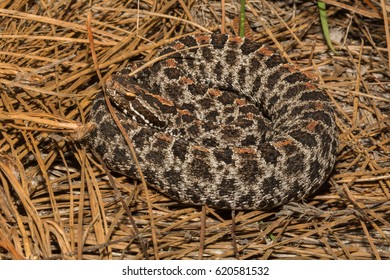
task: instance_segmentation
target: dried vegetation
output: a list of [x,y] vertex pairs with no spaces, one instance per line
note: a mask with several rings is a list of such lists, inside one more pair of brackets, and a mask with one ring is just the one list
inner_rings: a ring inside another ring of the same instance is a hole
[[[182,205],[151,189],[146,190],[131,179],[114,175],[115,184],[110,185],[104,169],[78,138],[87,130],[87,117],[91,101],[101,88],[95,65],[99,66],[103,79],[130,61],[142,59],[150,60],[162,44],[183,35],[225,29],[229,34],[234,32],[234,19],[238,14],[239,4],[234,1],[188,0],[136,1],[104,0],[82,1],[45,0],[4,0],[0,4],[0,259],[308,259],[390,259],[390,147],[389,143],[390,105],[390,5],[386,0],[342,1],[326,0],[330,31],[337,53],[330,52],[323,38],[315,1],[247,1],[247,19],[251,32],[247,32],[253,39],[273,47],[293,63],[317,76],[322,87],[327,90],[337,109],[337,122],[341,132],[337,165],[327,185],[304,203],[293,203],[271,211],[230,212]],[[88,39],[92,34],[94,39],[93,44]]]

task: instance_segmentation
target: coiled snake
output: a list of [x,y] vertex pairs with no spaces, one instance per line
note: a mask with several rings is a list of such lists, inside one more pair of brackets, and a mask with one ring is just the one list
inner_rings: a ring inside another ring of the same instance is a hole
[[[164,58],[130,78],[131,69],[125,69],[114,75],[107,81],[106,88],[118,116],[134,146],[142,170],[147,181],[162,192],[179,201],[197,205],[207,205],[214,208],[235,209],[266,209],[304,198],[319,188],[328,177],[335,163],[337,144],[337,131],[330,99],[304,74],[294,68],[277,54],[251,40],[232,36],[215,34],[184,37],[165,47],[160,53]],[[89,119],[97,126],[86,139],[91,149],[101,156],[110,169],[138,179],[137,170],[128,147],[113,120],[101,95],[94,100]]]

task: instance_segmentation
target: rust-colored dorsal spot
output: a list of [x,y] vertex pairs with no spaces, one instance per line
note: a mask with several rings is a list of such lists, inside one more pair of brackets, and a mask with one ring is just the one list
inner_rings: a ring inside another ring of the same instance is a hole
[[214,89],[210,88],[212,89],[209,89],[207,90],[208,94],[212,96],[213,97],[218,97],[222,95],[222,92],[220,90]]
[[247,104],[247,101],[245,99],[241,98],[237,98],[236,100],[235,98],[235,104],[239,105],[237,106],[242,106]]
[[317,102],[315,104],[315,108],[318,110],[323,110],[324,108],[324,107],[323,103]]
[[200,151],[206,153],[210,153],[210,150],[202,146],[192,146],[192,149]]
[[177,109],[177,112],[181,115],[189,115],[187,116],[193,115],[186,109]]
[[308,124],[306,128],[307,128],[308,131],[314,131],[316,126],[317,126],[319,122],[318,121],[314,121],[314,120],[312,121]]
[[238,44],[241,44],[243,42],[243,38],[236,36],[232,37],[234,36],[230,37],[229,36],[229,40],[228,38],[229,42],[230,42]]
[[166,142],[170,143],[174,140],[173,139],[170,135],[164,133],[157,136],[158,139],[163,141]]
[[236,148],[234,149],[235,153],[240,154],[245,154],[254,155],[256,154],[256,150],[251,148]]
[[175,59],[169,58],[171,59],[167,59],[166,62],[168,67],[173,68],[177,66],[177,63]]
[[176,42],[173,46],[174,49],[176,50],[180,50],[186,47],[185,46],[184,44],[180,42]]
[[262,47],[258,49],[258,51],[261,55],[262,54],[266,56],[270,56],[273,55],[274,52],[268,48],[264,46],[262,46]]
[[299,70],[297,66],[289,63],[285,63],[284,65],[283,63],[283,67],[287,69],[289,72],[294,73],[298,71]]
[[253,120],[254,118],[254,114],[252,113],[247,113],[246,115],[247,119]]
[[[249,22],[246,18],[245,20],[244,25],[244,37],[252,40],[253,38],[253,33],[250,26]],[[240,30],[240,19],[237,15],[233,20],[233,24],[232,24],[235,35],[239,36]]]
[[280,141],[275,143],[274,146],[278,148],[284,147],[290,145],[292,142],[292,140],[283,140],[285,141]]
[[180,80],[182,82],[185,84],[194,84],[194,81],[191,79],[187,77],[181,77]]
[[160,95],[154,94],[149,94],[156,99],[162,104],[166,106],[174,106],[175,104],[171,101],[165,98]]
[[305,85],[305,87],[311,90],[315,90],[318,88],[311,82],[306,82]]
[[197,43],[200,44],[206,44],[210,43],[210,39],[211,39],[210,35],[199,35],[195,37]]
[[318,77],[315,72],[309,71],[301,71],[305,76],[311,80],[315,81],[318,80]]

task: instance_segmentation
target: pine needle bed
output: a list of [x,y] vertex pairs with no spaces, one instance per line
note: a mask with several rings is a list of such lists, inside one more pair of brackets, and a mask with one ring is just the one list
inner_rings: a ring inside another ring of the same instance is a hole
[[[102,86],[95,67],[97,61],[103,80],[130,61],[151,59],[160,46],[182,35],[225,29],[229,34],[236,31],[234,18],[238,16],[239,4],[235,2],[181,0],[167,1],[92,1],[92,6],[86,1],[6,1],[0,2],[0,259],[390,259],[390,109],[390,7],[386,1],[368,0],[363,2],[326,0],[330,34],[337,54],[330,51],[323,37],[316,4],[310,1],[259,1],[247,3],[247,24],[251,31],[247,34],[255,40],[273,47],[287,59],[313,74],[332,99],[337,110],[337,121],[341,134],[337,164],[328,184],[304,202],[289,204],[271,211],[223,211],[180,204],[150,188],[146,190],[141,183],[116,174],[108,175],[105,169],[83,144],[81,136],[88,131],[88,113],[91,102]],[[227,15],[221,23],[222,14]]]

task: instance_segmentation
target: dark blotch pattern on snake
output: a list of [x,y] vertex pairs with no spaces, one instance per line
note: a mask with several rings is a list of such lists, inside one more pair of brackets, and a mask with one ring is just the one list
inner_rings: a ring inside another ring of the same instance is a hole
[[[277,54],[255,42],[247,39],[225,35],[198,35],[185,37],[163,48],[159,55],[165,57],[130,78],[131,69],[125,69],[114,75],[107,81],[106,88],[118,116],[134,146],[142,170],[147,181],[162,192],[180,202],[226,209],[267,209],[304,198],[319,188],[328,177],[335,163],[337,144],[337,131],[331,102],[326,94],[321,90],[304,74],[294,68]],[[89,119],[97,126],[86,139],[91,149],[101,156],[110,169],[131,177],[139,178],[131,153],[107,108],[103,98],[101,94],[94,100]]]

